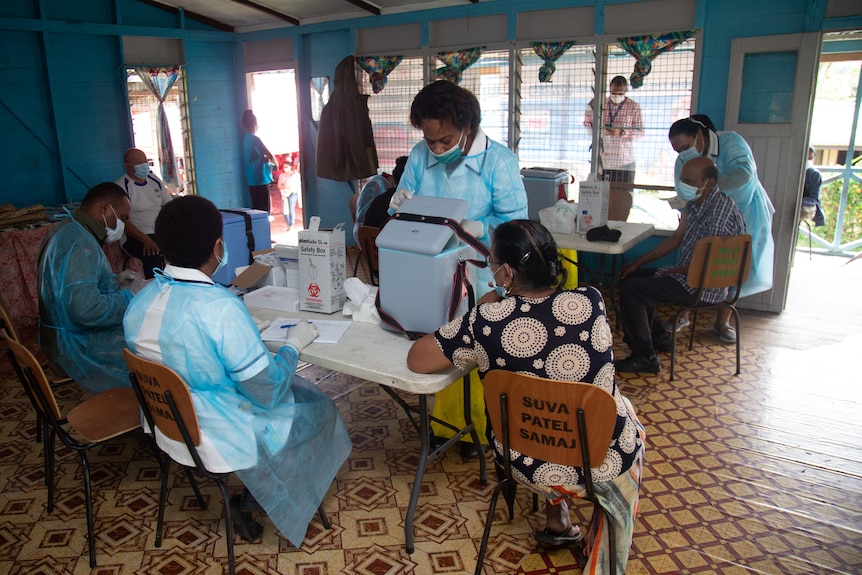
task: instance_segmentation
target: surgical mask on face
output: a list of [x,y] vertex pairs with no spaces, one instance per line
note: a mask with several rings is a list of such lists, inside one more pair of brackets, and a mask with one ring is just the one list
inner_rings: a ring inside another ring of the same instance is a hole
[[464,135],[464,131],[462,130],[458,140],[453,147],[439,154],[437,154],[431,151],[432,156],[445,166],[456,161],[462,156],[463,152],[461,148],[461,141]]
[[687,162],[700,156],[701,154],[694,145],[689,148],[679,153],[678,157],[682,162],[683,164]]
[[610,97],[611,102],[615,104],[619,104],[623,102],[625,100],[626,96],[623,94],[611,94]]
[[124,222],[118,218],[114,209],[113,206],[109,206],[114,214],[116,219],[116,223],[114,228],[108,227],[105,215],[103,213],[103,220],[105,224],[105,228],[107,233],[104,242],[107,243],[113,243],[121,239],[124,233]]
[[226,243],[222,239],[223,253],[222,258],[216,257],[218,264],[213,274],[214,275],[227,265],[229,257],[228,256],[228,249]]
[[505,298],[508,294],[508,290],[506,287],[498,285],[496,282],[496,277],[497,273],[503,268],[502,264],[493,274],[493,279],[494,279],[493,283],[488,284],[494,288],[497,294],[501,298]]
[[150,168],[148,163],[143,163],[134,166],[134,172],[136,177],[140,179],[144,179],[148,176],[150,172]]
[[702,193],[700,188],[683,182],[679,182],[676,187],[677,195],[683,200],[688,203],[689,202],[695,201],[701,197]]

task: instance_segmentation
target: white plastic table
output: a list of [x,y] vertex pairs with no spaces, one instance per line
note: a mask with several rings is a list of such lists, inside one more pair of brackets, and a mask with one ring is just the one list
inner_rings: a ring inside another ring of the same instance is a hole
[[[370,323],[353,322],[337,344],[312,343],[301,351],[300,360],[328,369],[377,383],[405,409],[420,437],[420,454],[405,520],[405,540],[407,553],[414,553],[413,523],[425,467],[466,435],[470,435],[479,453],[483,453],[479,439],[471,420],[469,371],[452,368],[443,372],[431,374],[415,373],[407,368],[406,359],[412,342],[405,337]],[[456,435],[432,451],[429,443],[430,416],[428,411],[427,398],[459,380],[465,386],[465,427],[461,429],[452,428]],[[330,315],[311,312],[289,312],[250,307],[249,311],[256,318],[272,320],[278,317],[337,320],[350,320],[341,315],[340,311]],[[413,409],[396,392],[406,392],[418,395],[419,407]],[[487,482],[486,458],[480,457],[480,479],[483,485]],[[268,347],[275,352],[280,345],[274,342],[266,342]],[[412,417],[412,412],[418,412],[419,423]]]

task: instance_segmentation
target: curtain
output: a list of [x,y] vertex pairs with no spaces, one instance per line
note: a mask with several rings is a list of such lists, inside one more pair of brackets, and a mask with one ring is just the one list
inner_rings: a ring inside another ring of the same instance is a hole
[[636,59],[634,70],[630,78],[631,87],[636,89],[642,86],[645,76],[651,72],[651,61],[661,54],[684,42],[695,34],[698,30],[685,30],[656,35],[652,35],[618,38],[618,42],[624,50]]
[[443,52],[438,52],[436,55],[445,65],[432,71],[432,74],[435,79],[442,79],[450,81],[456,84],[460,83],[463,71],[476,62],[481,57],[484,46],[455,51]]
[[160,176],[162,180],[176,190],[182,187],[178,171],[177,163],[172,144],[170,131],[164,107],[164,102],[169,91],[179,77],[180,66],[170,67],[135,67],[134,70],[152,95],[156,97],[159,103],[157,111],[158,155],[161,171]]
[[531,45],[536,55],[543,59],[544,63],[540,68],[538,72],[538,78],[541,83],[551,82],[551,78],[555,71],[555,61],[561,57],[565,52],[575,44],[575,40],[565,42],[532,42]]
[[403,56],[369,56],[367,57],[357,57],[356,59],[358,64],[365,72],[369,74],[369,78],[372,88],[374,94],[380,93],[384,89],[388,76],[398,65],[402,60]]

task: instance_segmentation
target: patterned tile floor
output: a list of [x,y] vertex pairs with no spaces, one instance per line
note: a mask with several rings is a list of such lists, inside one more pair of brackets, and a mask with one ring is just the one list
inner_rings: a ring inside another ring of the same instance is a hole
[[[662,373],[652,377],[620,376],[621,387],[637,408],[648,433],[647,465],[628,574],[699,573],[760,574],[862,573],[862,464],[859,377],[853,357],[862,349],[862,305],[858,300],[862,263],[841,267],[842,259],[816,263],[800,257],[794,266],[812,271],[808,280],[794,280],[787,311],[781,315],[743,312],[743,374],[734,377],[733,349],[721,345],[701,317],[694,349],[678,356],[679,381],[667,382],[667,359]],[[184,475],[173,473],[162,548],[154,548],[159,470],[141,435],[115,440],[92,455],[98,568],[88,567],[81,469],[76,456],[65,448],[58,449],[55,510],[48,515],[40,444],[34,443],[34,420],[28,403],[4,356],[0,369],[0,574],[141,574],[164,575],[219,574],[227,572],[220,496],[214,487],[204,484],[209,510],[199,510]],[[455,574],[473,572],[491,488],[479,485],[477,463],[462,460],[455,449],[427,469],[415,521],[416,553],[407,556],[403,546],[403,525],[419,443],[403,412],[376,385],[308,365],[302,371],[336,401],[353,438],[354,449],[323,502],[333,528],[325,531],[315,519],[300,550],[293,547],[263,518],[264,536],[256,545],[236,541],[237,573],[311,575]],[[568,550],[543,551],[529,534],[542,526],[542,513],[531,514],[529,493],[518,490],[515,520],[508,524],[504,509],[497,512],[484,573],[536,575],[580,573]],[[74,404],[82,395],[74,386],[57,392],[64,406]],[[585,525],[591,509],[582,504],[573,507],[573,517]],[[824,290],[844,294],[844,299],[815,297]],[[623,344],[617,343],[616,353],[628,354]]]

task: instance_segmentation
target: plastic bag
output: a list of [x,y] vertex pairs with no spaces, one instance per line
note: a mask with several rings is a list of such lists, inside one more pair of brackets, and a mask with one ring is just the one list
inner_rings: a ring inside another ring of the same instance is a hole
[[254,255],[254,261],[260,264],[271,268],[271,271],[259,281],[257,287],[261,287],[266,285],[270,285],[282,287],[286,287],[286,269],[280,257],[276,254],[274,250],[269,250],[263,253]]
[[577,204],[561,199],[552,206],[543,209],[539,211],[540,223],[547,228],[550,232],[572,234],[576,233]]

